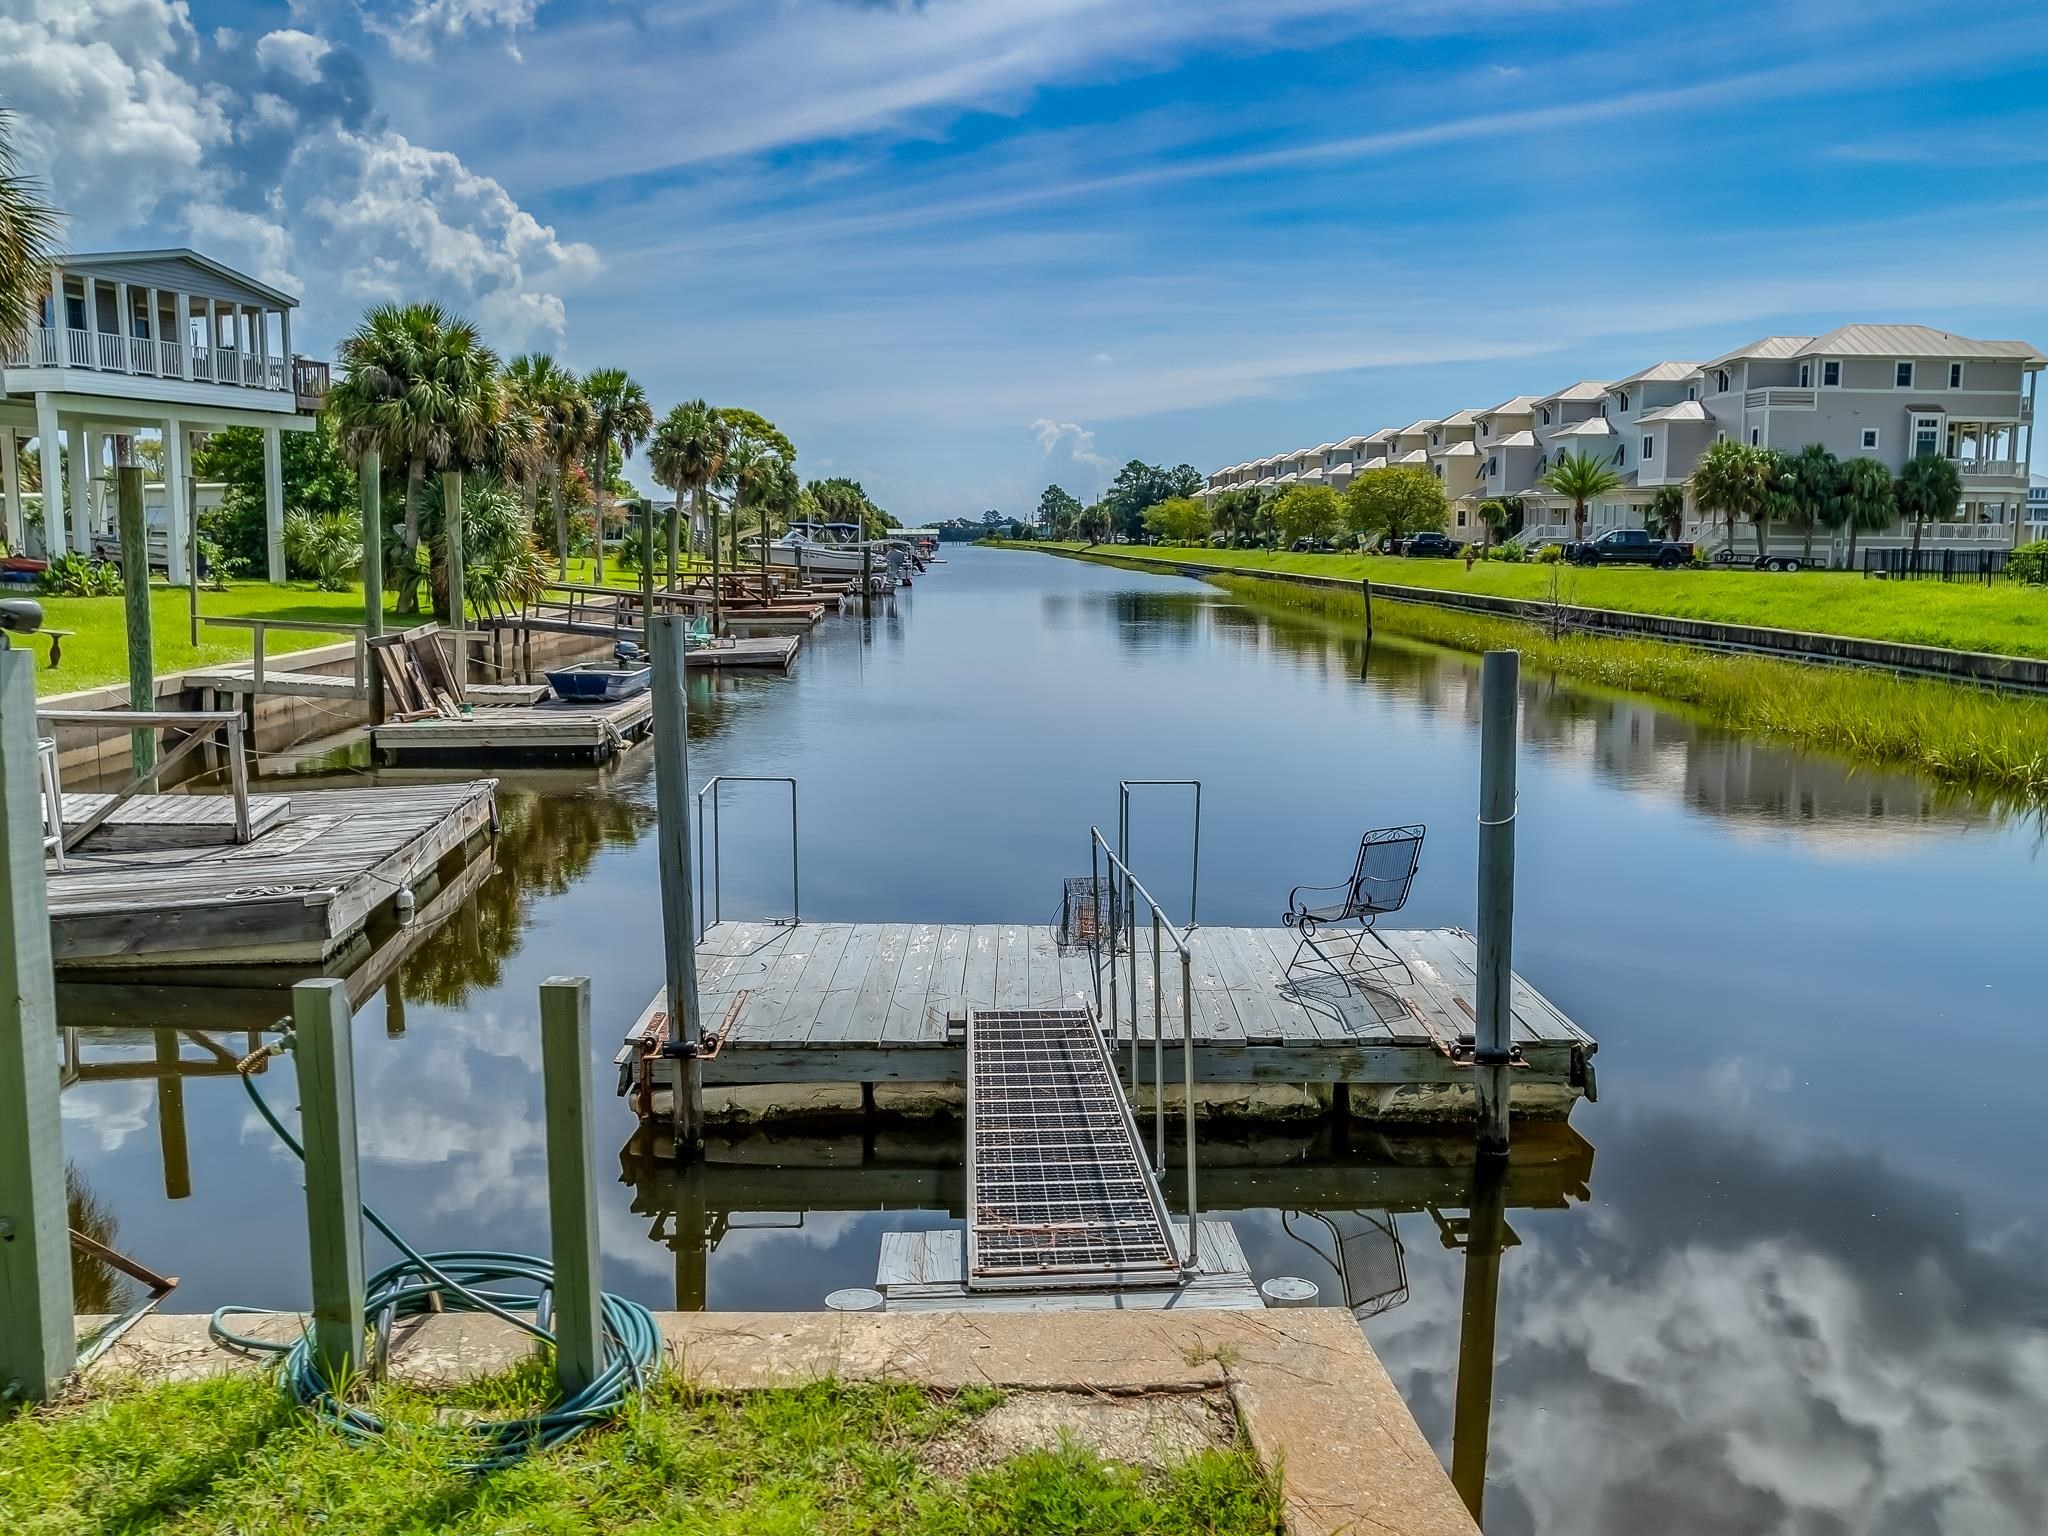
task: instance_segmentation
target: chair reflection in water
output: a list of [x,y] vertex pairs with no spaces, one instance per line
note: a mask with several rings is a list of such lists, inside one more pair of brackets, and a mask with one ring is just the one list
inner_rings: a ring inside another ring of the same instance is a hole
[[[1282,922],[1301,936],[1287,969],[1290,978],[1298,971],[1325,973],[1342,983],[1348,995],[1353,978],[1398,969],[1412,984],[1413,972],[1374,929],[1377,918],[1404,908],[1417,873],[1426,827],[1414,825],[1369,830],[1362,838],[1350,879],[1325,887],[1298,886],[1290,894]],[[1318,938],[1319,930],[1338,925],[1356,925],[1355,936],[1348,952],[1335,945],[1336,956]],[[1364,947],[1369,939],[1384,956],[1364,957]]]
[[1359,1210],[1319,1211],[1288,1210],[1282,1213],[1283,1231],[1323,1259],[1337,1273],[1345,1306],[1361,1322],[1406,1302],[1409,1294],[1404,1249],[1392,1212]]

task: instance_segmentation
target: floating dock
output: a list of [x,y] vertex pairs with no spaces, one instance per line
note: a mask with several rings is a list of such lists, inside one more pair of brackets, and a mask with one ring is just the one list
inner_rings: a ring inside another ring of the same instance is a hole
[[67,971],[108,968],[146,969],[214,965],[320,963],[359,940],[371,924],[391,913],[399,893],[435,877],[444,858],[475,850],[495,825],[494,779],[459,784],[293,792],[289,797],[252,796],[251,819],[263,829],[248,843],[235,844],[218,835],[226,797],[198,795],[135,796],[120,812],[105,845],[98,830],[66,855],[66,867],[47,874],[54,960]]
[[650,731],[653,713],[653,692],[647,690],[616,701],[582,702],[548,698],[530,704],[480,707],[458,718],[436,716],[377,724],[370,731],[373,758],[380,766],[426,766],[505,761],[571,763],[606,762]]
[[[1094,1007],[1098,984],[1090,948],[1062,944],[1056,927],[1027,924],[732,923],[712,924],[697,947],[701,1018],[711,1049],[700,1066],[706,1089],[752,1088],[758,1114],[775,1115],[783,1088],[789,1109],[842,1107],[815,1084],[853,1085],[856,1111],[864,1085],[963,1085],[968,1071],[964,1024],[970,1010]],[[1382,935],[1408,968],[1350,981],[1287,969],[1296,936],[1281,928],[1198,927],[1190,935],[1195,1078],[1209,1110],[1228,1113],[1235,1102],[1260,1115],[1255,1089],[1289,1089],[1298,1113],[1348,1112],[1355,1118],[1408,1124],[1470,1118],[1476,980],[1474,939],[1463,930],[1387,931]],[[1522,1118],[1565,1118],[1580,1097],[1593,1097],[1595,1040],[1517,976],[1512,990],[1513,1108]],[[658,1052],[667,1021],[666,998],[658,994],[640,1015],[617,1058],[626,1086],[643,1088],[642,1106],[658,1104],[675,1080],[676,1064]],[[1150,957],[1136,967],[1139,1050],[1131,1062],[1129,1023],[1122,1030],[1119,1072],[1135,1071],[1143,1097],[1153,1073]],[[1160,1003],[1169,1107],[1176,1104],[1182,1024],[1178,978],[1170,974]],[[1116,956],[1119,989],[1130,984],[1128,953]]]

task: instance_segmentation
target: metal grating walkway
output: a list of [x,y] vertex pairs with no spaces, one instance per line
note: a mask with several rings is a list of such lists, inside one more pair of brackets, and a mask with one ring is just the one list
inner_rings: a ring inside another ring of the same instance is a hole
[[974,1289],[1125,1286],[1175,1281],[1182,1272],[1157,1184],[1141,1156],[1130,1112],[1092,1015],[1084,1009],[972,1010],[968,1016],[968,1287]]

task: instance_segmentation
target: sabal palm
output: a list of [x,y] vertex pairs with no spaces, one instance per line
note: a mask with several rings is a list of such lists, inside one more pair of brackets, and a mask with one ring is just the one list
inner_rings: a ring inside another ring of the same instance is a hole
[[1569,498],[1573,504],[1574,536],[1583,539],[1588,502],[1622,486],[1622,478],[1609,464],[1592,456],[1567,452],[1541,479],[1540,483],[1556,494]]
[[[657,481],[677,493],[679,516],[669,522],[671,581],[680,565],[680,514],[686,492],[693,525],[702,512],[703,494],[721,474],[734,437],[718,411],[700,398],[675,406],[656,428],[650,445],[650,466]],[[715,549],[717,535],[714,527],[711,540]]]
[[1960,502],[1961,486],[1959,471],[1950,459],[1929,452],[1913,458],[1902,469],[1894,489],[1895,500],[1900,514],[1910,519],[1913,525],[1912,547],[1917,552],[1920,546],[1922,525],[1929,520],[1943,520],[1954,515]]
[[1657,488],[1653,494],[1649,509],[1649,518],[1657,525],[1663,537],[1675,540],[1682,534],[1684,519],[1685,491],[1682,485],[1665,485]]
[[1875,459],[1854,458],[1840,463],[1834,498],[1834,514],[1849,531],[1848,563],[1853,568],[1858,533],[1879,531],[1892,526],[1898,515],[1893,479],[1885,466]]
[[602,518],[608,499],[609,462],[611,449],[616,445],[623,461],[646,441],[653,428],[653,415],[643,388],[622,369],[610,368],[593,371],[583,378],[583,391],[596,414],[596,429],[590,449],[592,464],[590,477],[596,501],[598,536],[596,543],[596,574],[600,583],[603,578]]
[[1810,443],[1790,460],[1794,514],[1804,533],[1804,554],[1811,560],[1813,533],[1816,526],[1837,526],[1833,506],[1839,481],[1839,460],[1823,444]]
[[1737,517],[1756,517],[1764,506],[1766,467],[1759,450],[1727,438],[1708,445],[1688,478],[1694,504],[1709,514],[1719,514],[1724,521],[1727,547],[1732,551],[1734,539],[1733,529]]
[[406,466],[407,483],[403,535],[406,563],[399,595],[399,612],[417,612],[416,556],[419,544],[421,487],[429,470],[476,466],[489,460],[503,408],[498,359],[471,324],[430,303],[375,306],[336,352],[343,374],[327,399],[344,450],[358,457],[370,448]]
[[507,371],[514,388],[534,413],[549,470],[551,509],[559,555],[559,570],[565,577],[570,548],[567,510],[563,492],[570,471],[588,451],[597,430],[597,416],[576,375],[547,354],[533,353],[516,358]]
[[8,352],[23,341],[39,315],[42,300],[49,290],[49,265],[57,247],[59,213],[44,201],[39,184],[19,174],[12,139],[12,115],[0,110],[0,353]]

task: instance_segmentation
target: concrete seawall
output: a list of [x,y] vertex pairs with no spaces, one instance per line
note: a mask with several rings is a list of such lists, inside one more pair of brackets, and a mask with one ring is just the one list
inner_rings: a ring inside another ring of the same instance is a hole
[[[1371,592],[1376,600],[1417,603],[1502,617],[1547,622],[1560,615],[1576,630],[1801,660],[1815,660],[2027,692],[2048,692],[2048,659],[1956,650],[1857,637],[1702,620],[1374,581]],[[1097,551],[1048,550],[1079,559],[1104,558],[1202,579],[1220,574],[1357,594],[1361,582],[1350,578],[1252,568],[1105,549]]]

